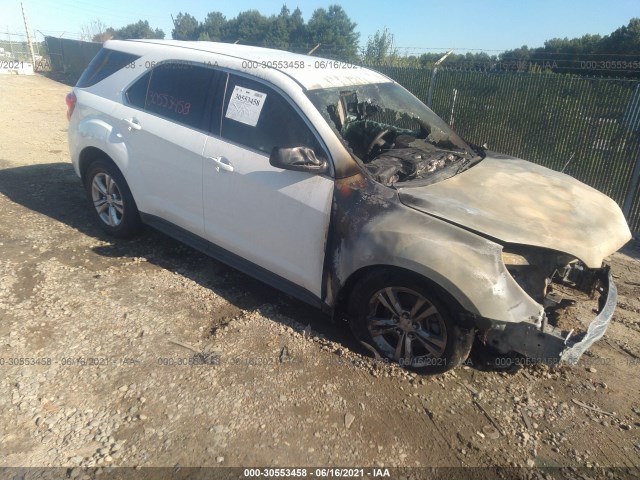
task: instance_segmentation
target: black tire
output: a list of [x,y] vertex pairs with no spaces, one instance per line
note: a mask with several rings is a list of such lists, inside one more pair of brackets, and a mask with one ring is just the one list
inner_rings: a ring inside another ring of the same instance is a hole
[[86,192],[93,215],[102,229],[109,235],[120,238],[130,237],[139,231],[141,227],[141,222],[138,210],[130,190],[121,172],[109,159],[96,159],[87,168],[84,179]]
[[452,369],[466,360],[473,344],[474,330],[460,325],[452,305],[448,306],[434,288],[418,276],[392,270],[376,270],[365,277],[354,287],[349,300],[349,314],[351,328],[357,339],[373,347],[383,358],[397,362],[408,369],[427,374],[437,374]]

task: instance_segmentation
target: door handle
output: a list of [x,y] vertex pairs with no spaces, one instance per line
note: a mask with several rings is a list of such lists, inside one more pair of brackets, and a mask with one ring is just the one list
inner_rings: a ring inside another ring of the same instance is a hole
[[137,119],[135,118],[131,118],[133,119],[123,119],[128,125],[128,129],[129,131],[134,130],[141,130],[142,126],[139,124]]
[[223,158],[221,157],[209,157],[209,160],[213,161],[216,166],[216,171],[218,171],[221,169],[229,172],[233,172],[234,170],[233,166],[231,164],[223,162]]

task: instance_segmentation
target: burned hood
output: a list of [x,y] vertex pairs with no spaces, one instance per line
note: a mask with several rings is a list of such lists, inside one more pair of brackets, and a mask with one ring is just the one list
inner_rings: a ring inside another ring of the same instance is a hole
[[560,251],[576,257],[592,268],[600,267],[604,257],[620,249],[631,237],[627,223],[618,205],[609,197],[569,176],[523,160],[488,152],[487,156],[481,163],[449,179],[424,187],[407,187],[398,189],[400,201],[410,207],[504,242],[541,247]]

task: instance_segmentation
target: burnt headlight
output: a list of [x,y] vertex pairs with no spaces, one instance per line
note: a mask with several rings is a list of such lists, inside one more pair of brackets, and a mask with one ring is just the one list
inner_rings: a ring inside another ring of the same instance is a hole
[[508,252],[503,250],[502,254],[502,258],[503,262],[508,268],[511,266],[530,266],[529,260],[525,256],[512,252]]
[[537,265],[532,265],[530,260],[523,255],[511,252],[502,252],[502,258],[506,268],[509,273],[516,282],[528,295],[538,303],[542,303],[546,293],[548,284],[546,280],[547,276],[543,270]]
[[564,269],[573,258],[561,253],[549,250],[533,248],[512,247],[503,249],[502,258],[504,264],[507,270],[520,287],[534,300],[542,304],[549,290],[549,286],[558,270]]

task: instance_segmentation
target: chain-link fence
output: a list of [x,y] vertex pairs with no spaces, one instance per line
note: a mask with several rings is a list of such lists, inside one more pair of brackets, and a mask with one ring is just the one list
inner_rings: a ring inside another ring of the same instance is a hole
[[490,149],[527,159],[557,170],[562,170],[612,197],[623,209],[633,231],[640,234],[640,193],[638,187],[640,172],[640,81],[583,77],[553,74],[495,73],[440,69],[434,74],[433,70],[414,68],[373,67],[398,81],[427,104],[431,96],[433,110],[454,127],[467,140],[480,145],[487,143]]
[[0,31],[0,59],[6,62],[15,61],[30,63],[35,59],[34,70],[38,71],[49,70],[48,52],[45,42],[35,40],[35,36],[31,38],[34,52],[34,59],[32,59],[26,34],[4,30],[6,31]]

